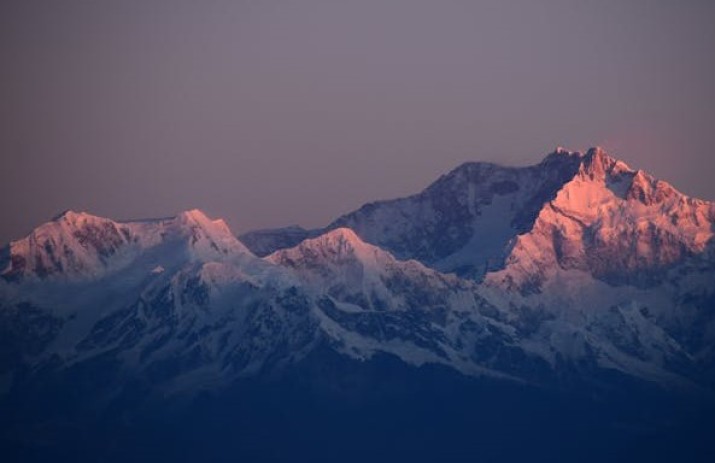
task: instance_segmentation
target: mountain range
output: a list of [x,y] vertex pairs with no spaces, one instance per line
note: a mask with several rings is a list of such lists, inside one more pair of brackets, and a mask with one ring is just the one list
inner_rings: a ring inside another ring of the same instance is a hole
[[[50,419],[32,407],[51,390],[71,390],[74,403],[91,410],[107,410],[126,400],[128,392],[140,390],[143,404],[148,396],[188,401],[202,394],[220,394],[249,379],[289,377],[297,372],[312,382],[331,381],[320,365],[345,362],[357,371],[391,359],[406,371],[436,368],[458,377],[572,393],[607,394],[628,384],[712,403],[715,390],[715,203],[688,197],[665,182],[593,148],[584,153],[558,148],[534,166],[510,167],[478,162],[460,165],[414,196],[370,203],[340,217],[324,228],[308,230],[298,227],[253,231],[236,237],[222,220],[213,220],[197,209],[170,218],[124,222],[68,210],[0,251],[0,402],[14,411],[8,429],[17,430],[21,421],[32,431]],[[20,416],[43,416],[43,420],[20,420]]]

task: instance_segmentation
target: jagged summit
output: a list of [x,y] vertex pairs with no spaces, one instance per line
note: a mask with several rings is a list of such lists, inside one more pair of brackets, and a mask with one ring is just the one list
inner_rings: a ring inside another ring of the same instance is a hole
[[[293,247],[303,240],[346,226],[365,242],[386,250],[399,259],[415,259],[435,269],[480,281],[487,274],[514,266],[516,262],[535,261],[522,269],[527,280],[554,265],[587,269],[600,277],[609,278],[613,275],[667,266],[702,251],[712,234],[713,204],[688,198],[667,183],[629,166],[597,145],[583,152],[558,147],[538,164],[525,167],[506,167],[491,163],[471,162],[463,164],[442,176],[420,193],[404,198],[370,203],[339,218],[323,230],[264,231],[252,234],[250,244],[265,255],[280,249]],[[527,245],[530,239],[541,235],[532,245]],[[547,262],[541,258],[546,255],[555,256]],[[606,260],[596,256],[614,255]]]
[[211,219],[202,211],[198,209],[192,209],[179,213],[174,220],[181,226],[188,226],[192,228],[198,228],[215,238],[219,238],[223,241],[237,242],[236,238],[226,222],[222,219]]
[[[677,190],[671,185],[665,181],[656,179],[639,169],[634,175],[632,180],[631,185],[626,194],[626,199],[638,201],[646,205],[651,205],[657,203],[662,203],[671,199],[686,199],[685,195]],[[700,201],[687,198],[689,202],[700,202]]]
[[311,244],[316,244],[322,246],[352,251],[366,248],[371,246],[362,241],[352,229],[345,227],[341,227],[329,231],[324,234],[312,239],[306,241]]
[[188,223],[198,223],[223,222],[223,219],[210,219],[206,213],[199,209],[195,208],[179,212],[172,216],[157,218],[145,218],[125,220],[116,220],[101,216],[85,211],[81,211],[70,209],[66,209],[52,217],[48,222],[67,222],[74,223],[89,220],[112,221],[116,223],[144,223],[159,222],[176,221]]
[[514,244],[505,262],[506,270],[489,275],[489,280],[535,292],[560,269],[581,271],[612,283],[646,285],[658,280],[653,276],[704,252],[712,240],[715,223],[715,205],[686,197],[666,182],[656,179],[642,170],[633,170],[625,163],[608,155],[603,149],[596,147],[579,156],[580,162],[577,174],[561,186],[554,198],[544,203],[533,224],[528,231],[515,237]]
[[613,158],[607,153],[605,149],[600,146],[595,146],[590,148],[589,148],[583,156],[584,158],[593,160],[594,159],[599,159],[604,161],[613,160]]
[[204,224],[208,224],[213,222],[202,210],[194,208],[189,210],[183,211],[176,215],[176,220],[189,223]]
[[190,259],[204,261],[219,260],[241,255],[251,255],[250,251],[236,238],[223,220],[212,220],[200,210],[192,209],[168,218],[120,222],[83,212],[65,211],[35,229],[24,238],[11,242],[3,252],[7,257],[3,260],[0,274],[7,280],[56,277],[61,278],[99,278],[107,272],[131,265],[134,259],[158,247],[166,248],[167,258],[172,260],[171,253],[187,254]]
[[582,153],[577,151],[572,151],[558,145],[553,151],[545,156],[539,164],[543,165],[556,162],[561,162],[565,160],[568,162],[574,162],[582,157]]
[[438,270],[478,279],[503,260],[507,247],[515,235],[528,231],[544,203],[554,198],[560,188],[577,174],[582,158],[574,152],[560,150],[536,165],[525,167],[507,167],[492,163],[470,162],[461,165],[441,177],[418,194],[400,199],[367,204],[358,210],[339,218],[326,229],[345,227],[353,229],[364,241],[388,250],[399,259],[415,259]]
[[377,247],[364,242],[354,231],[346,227],[341,227],[329,231],[317,237],[304,240],[294,248],[280,250],[266,258],[271,261],[284,263],[304,261],[316,264],[323,262],[340,263],[350,260],[356,260],[368,265],[374,265],[377,259],[394,259],[389,253]]
[[574,175],[578,174],[590,177],[594,179],[598,178],[602,179],[609,175],[615,175],[632,171],[626,163],[612,156],[603,148],[599,146],[592,147],[584,152],[580,151],[574,151],[558,146],[542,160],[539,165],[548,168],[558,168],[559,163],[577,167],[576,171]]
[[74,221],[75,220],[88,217],[97,217],[82,211],[77,211],[70,209],[66,209],[51,218],[51,220],[56,222],[62,220]]
[[[533,275],[539,266],[551,266],[541,258],[566,266],[591,269],[598,275],[608,275],[611,267],[623,266],[627,271],[671,264],[703,249],[710,239],[715,208],[709,203],[688,198],[670,185],[628,165],[597,146],[582,152],[558,147],[538,164],[526,167],[505,167],[493,163],[471,162],[460,165],[417,194],[395,200],[374,202],[343,216],[322,230],[307,230],[297,227],[251,232],[242,236],[257,255],[267,256],[280,249],[296,248],[323,257],[369,259],[383,250],[400,260],[414,259],[437,270],[479,280],[487,274],[535,260],[519,272]],[[192,258],[204,261],[251,253],[221,219],[212,220],[200,209],[190,209],[169,218],[120,222],[69,209],[4,250],[3,275],[38,274],[95,273],[129,249],[148,249],[168,240],[185,242]],[[605,246],[618,257],[608,260],[580,257],[597,251],[601,255]],[[640,238],[638,246],[629,248],[626,242],[648,235],[651,241]],[[625,240],[623,246],[608,245],[618,240]]]
[[[470,287],[466,282],[461,282],[452,276],[444,275],[414,260],[400,261],[387,251],[365,242],[351,229],[342,227],[327,232],[315,238],[307,239],[292,248],[277,251],[264,259],[283,268],[288,269],[301,281],[314,290],[325,291],[337,305],[347,304],[347,310],[352,313],[365,311],[373,312],[440,309],[450,297],[454,297],[453,291],[469,291]],[[467,304],[475,302],[469,293],[463,295]]]
[[[711,367],[715,328],[712,281],[715,270],[715,206],[688,198],[643,171],[634,170],[598,147],[581,153],[558,148],[539,163],[528,167],[506,167],[491,163],[464,163],[413,196],[367,204],[317,231],[293,227],[256,233],[253,242],[272,252],[261,259],[250,253],[223,222],[193,208],[168,218],[122,222],[68,210],[0,252],[0,306],[12,311],[5,321],[14,325],[18,313],[35,317],[22,298],[59,319],[56,335],[48,331],[45,360],[57,356],[67,367],[110,354],[112,370],[121,366],[154,375],[157,370],[181,387],[207,374],[209,379],[229,379],[270,372],[271,364],[291,366],[314,347],[365,360],[378,353],[387,353],[414,365],[441,363],[467,374],[495,371],[528,381],[564,378],[572,384],[604,369],[668,384],[674,376],[715,384],[701,369]],[[55,327],[28,319],[39,333]],[[26,333],[25,325],[13,326],[2,333]]]
[[12,242],[4,249],[8,257],[0,271],[2,277],[10,280],[31,277],[43,278],[55,275],[65,277],[82,274],[93,275],[109,259],[132,242],[132,234],[129,227],[117,223],[111,220],[86,213],[68,210],[56,216],[52,220],[41,225],[24,238]]
[[530,166],[509,166],[494,162],[482,161],[471,161],[465,162],[456,167],[436,181],[435,184],[465,171],[481,170],[486,171],[495,171],[507,169],[519,170],[524,169],[544,167],[554,168],[560,163],[567,165],[577,164],[585,173],[601,175],[608,173],[633,172],[627,163],[614,157],[603,148],[599,146],[591,147],[585,151],[571,150],[558,145],[554,150],[545,156],[540,163]]
[[585,154],[581,156],[581,163],[579,171],[580,175],[600,180],[632,172],[629,166],[625,163],[611,156],[603,149],[599,147],[595,147],[589,149]]
[[179,235],[188,237],[193,256],[200,260],[211,260],[215,258],[221,259],[225,256],[236,255],[252,254],[236,237],[223,219],[212,220],[202,211],[198,209],[191,209],[178,214],[174,220]]
[[[621,199],[638,201],[644,204],[649,205],[662,202],[670,198],[685,198],[685,195],[666,182],[655,178],[643,170],[636,170],[632,168],[625,162],[609,154],[604,148],[598,146],[590,148],[585,152],[571,151],[559,146],[540,163],[547,168],[553,168],[555,162],[576,162],[578,167],[571,181],[579,180],[591,183],[595,182],[593,188],[605,188],[610,190]],[[569,184],[565,182],[564,187]]]

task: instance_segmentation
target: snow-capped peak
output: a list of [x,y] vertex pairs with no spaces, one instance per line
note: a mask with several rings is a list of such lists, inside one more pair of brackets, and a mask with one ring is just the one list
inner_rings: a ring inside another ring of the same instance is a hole
[[374,248],[361,240],[352,229],[345,227],[341,227],[333,230],[329,231],[322,235],[311,240],[307,240],[306,244],[312,244],[323,247],[331,248],[343,252],[348,253],[366,249],[367,248]]
[[405,310],[429,305],[430,301],[441,304],[450,286],[462,288],[455,277],[442,274],[414,260],[400,261],[388,252],[361,240],[353,230],[343,227],[329,231],[313,239],[308,239],[293,248],[276,251],[265,259],[290,271],[309,288],[326,293],[336,300],[350,305],[353,310]]
[[[362,282],[369,281],[376,282],[386,275],[395,273],[426,274],[438,274],[415,260],[398,260],[390,252],[365,242],[351,229],[342,227],[327,232],[315,238],[305,240],[295,247],[277,251],[265,258],[268,261],[296,271],[311,281],[337,278],[346,281],[358,280]],[[358,286],[363,287],[361,282]]]
[[212,220],[202,211],[198,209],[191,209],[177,215],[174,221],[182,234],[188,234],[194,254],[202,260],[209,260],[213,258],[232,255],[252,255],[250,251],[237,239],[223,219]]
[[[191,260],[206,261],[223,260],[252,255],[234,235],[223,220],[211,220],[201,210],[195,209],[178,214],[174,218],[124,222],[119,222],[93,215],[85,212],[65,211],[34,230],[26,237],[12,242],[4,250],[5,257],[1,263],[0,274],[7,280],[56,277],[66,279],[102,277],[107,272],[131,265],[134,259],[152,249],[178,263],[180,254]],[[157,261],[154,266],[161,265]]]
[[595,146],[588,149],[584,156],[584,157],[594,159],[612,159],[608,154],[605,149],[600,146]]
[[[675,338],[668,338],[657,323],[675,306],[690,325],[707,319],[689,309],[712,308],[712,254],[698,255],[715,244],[715,206],[688,198],[642,171],[635,171],[597,147],[581,153],[558,148],[539,164],[527,167],[505,167],[487,163],[466,163],[445,175],[421,193],[401,199],[371,203],[320,230],[286,229],[274,233],[286,247],[260,259],[250,254],[225,223],[195,208],[165,219],[119,222],[82,212],[66,211],[0,252],[0,273],[4,279],[21,283],[0,284],[0,290],[37,299],[62,317],[68,315],[66,326],[47,351],[73,362],[100,353],[96,346],[117,351],[129,366],[154,368],[152,361],[177,360],[195,374],[193,358],[208,359],[221,370],[251,374],[262,369],[270,356],[282,364],[296,360],[296,351],[321,345],[365,360],[376,352],[390,352],[411,363],[439,362],[469,373],[487,366],[539,378],[546,368],[573,360],[575,365],[600,366],[648,376],[645,367],[666,365],[681,371],[682,350]],[[712,336],[692,345],[712,348]],[[695,358],[702,352],[698,346],[687,352]],[[64,302],[69,294],[79,302]],[[711,322],[702,332],[713,333]]]
[[495,281],[517,282],[517,287],[539,282],[558,269],[575,269],[590,273],[599,279],[629,283],[646,281],[648,272],[658,272],[677,264],[692,255],[703,252],[712,238],[715,225],[711,212],[713,208],[712,204],[687,198],[667,183],[656,179],[641,170],[634,171],[621,161],[613,158],[600,148],[592,148],[582,157],[578,173],[560,189],[554,199],[545,203],[529,232],[518,236],[506,262],[506,272],[496,272],[488,279]]
[[98,217],[83,211],[75,211],[71,209],[67,209],[53,217],[52,221],[56,222],[61,221],[76,222],[82,220],[86,220],[92,218],[100,218]]
[[176,218],[180,221],[185,223],[192,224],[200,224],[198,225],[208,224],[212,222],[204,212],[199,209],[190,209],[177,214]]
[[317,263],[321,262],[340,263],[350,260],[360,261],[364,264],[374,264],[378,256],[393,258],[387,252],[375,246],[366,243],[359,238],[351,228],[341,227],[329,231],[315,238],[305,240],[293,248],[278,251],[267,257],[267,259],[276,263],[286,263],[298,261]]
[[588,176],[592,179],[604,179],[609,176],[616,176],[624,173],[628,173],[632,172],[629,166],[625,163],[612,157],[601,147],[592,147],[582,157],[580,173],[584,176]]
[[198,228],[213,236],[221,236],[225,238],[229,238],[229,241],[234,241],[235,237],[225,221],[222,219],[211,219],[202,211],[198,209],[191,209],[178,214],[174,220],[182,227],[187,227],[191,229],[196,229]]
[[27,237],[10,243],[7,250],[8,260],[1,272],[5,279],[16,279],[31,276],[43,278],[54,275],[92,275],[97,273],[103,264],[132,241],[131,231],[128,226],[83,212],[70,211],[66,211],[32,231]]
[[648,206],[657,203],[662,203],[667,200],[673,198],[684,198],[683,194],[679,192],[667,182],[656,179],[639,169],[634,175],[632,180],[631,185],[626,194],[626,199],[638,201]]

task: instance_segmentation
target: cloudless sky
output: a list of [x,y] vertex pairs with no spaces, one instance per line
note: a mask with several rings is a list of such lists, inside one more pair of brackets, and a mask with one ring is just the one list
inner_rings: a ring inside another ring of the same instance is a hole
[[0,244],[19,237],[65,208],[121,219],[170,215],[195,206],[227,219],[235,232],[292,224],[319,226],[365,202],[415,193],[464,160],[489,160],[511,165],[535,164],[558,144],[576,150],[599,144],[626,162],[667,180],[688,194],[715,200],[715,2],[706,0],[554,0],[542,1],[472,0],[261,0],[243,1],[123,0],[111,1],[1,0],[0,17]]

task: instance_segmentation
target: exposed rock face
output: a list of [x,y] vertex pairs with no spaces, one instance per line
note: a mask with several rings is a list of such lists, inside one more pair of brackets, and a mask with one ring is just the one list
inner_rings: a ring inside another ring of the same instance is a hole
[[467,163],[440,178],[421,193],[401,199],[371,203],[338,219],[323,230],[278,230],[257,232],[251,236],[257,250],[264,254],[297,244],[300,240],[316,236],[327,230],[344,227],[354,230],[361,239],[389,251],[400,259],[415,259],[437,270],[480,281],[487,275],[488,282],[529,291],[538,291],[541,282],[555,269],[579,269],[612,284],[657,285],[658,273],[706,251],[713,236],[715,205],[685,196],[666,183],[611,157],[602,148],[593,148],[584,154],[559,148],[537,165],[523,168],[511,168],[483,163]]
[[239,238],[256,256],[263,257],[273,252],[278,249],[292,248],[307,238],[316,236],[316,233],[310,231],[298,226],[291,226],[277,229],[270,229],[250,231],[239,236]]
[[69,211],[42,225],[25,238],[10,243],[5,250],[6,255],[5,266],[0,271],[5,280],[57,278],[64,279],[98,278],[124,267],[141,255],[161,246],[174,245],[181,247],[181,251],[198,259],[206,260],[251,253],[234,236],[223,220],[212,221],[201,211],[191,209],[172,218],[132,222],[119,222],[85,213]]
[[714,205],[689,197],[595,148],[584,154],[558,149],[534,167],[513,168],[477,162],[460,166],[415,196],[369,204],[320,230],[284,229],[246,234],[261,259],[233,235],[225,224],[193,209],[168,219],[122,222],[69,211],[3,249],[0,288],[0,332],[6,333],[13,360],[0,368],[12,378],[37,372],[65,372],[77,367],[113,372],[108,385],[125,378],[141,378],[168,393],[218,386],[243,377],[275,373],[309,355],[316,347],[362,362],[386,353],[410,365],[438,364],[468,375],[483,375],[546,384],[593,380],[614,372],[672,387],[712,389],[715,385],[715,312]]
[[544,203],[554,198],[558,190],[577,173],[580,163],[580,154],[560,149],[546,157],[539,165],[523,168],[505,167],[488,163],[466,163],[440,178],[421,193],[406,198],[370,203],[355,211],[340,217],[324,229],[305,230],[298,227],[250,232],[241,236],[242,241],[257,255],[266,255],[277,250],[294,246],[304,239],[317,236],[326,231],[343,227],[352,229],[365,241],[389,251],[400,259],[415,259],[439,270],[479,280],[489,270],[501,267],[513,237],[530,229]]
[[132,243],[132,234],[130,228],[109,220],[82,213],[68,211],[34,230],[28,237],[10,244],[8,252],[9,258],[8,265],[2,271],[3,278],[16,279],[28,276],[43,278],[55,275],[91,274],[106,263],[114,255],[120,253]]
[[545,203],[531,229],[517,237],[514,246],[505,262],[505,270],[488,276],[490,282],[504,282],[508,286],[532,291],[539,290],[540,283],[558,269],[577,269],[613,284],[633,284],[639,286],[659,283],[658,274],[691,257],[707,252],[713,236],[714,204],[687,197],[669,185],[608,156],[604,151],[594,148],[584,155],[577,174],[561,188],[554,199]]

